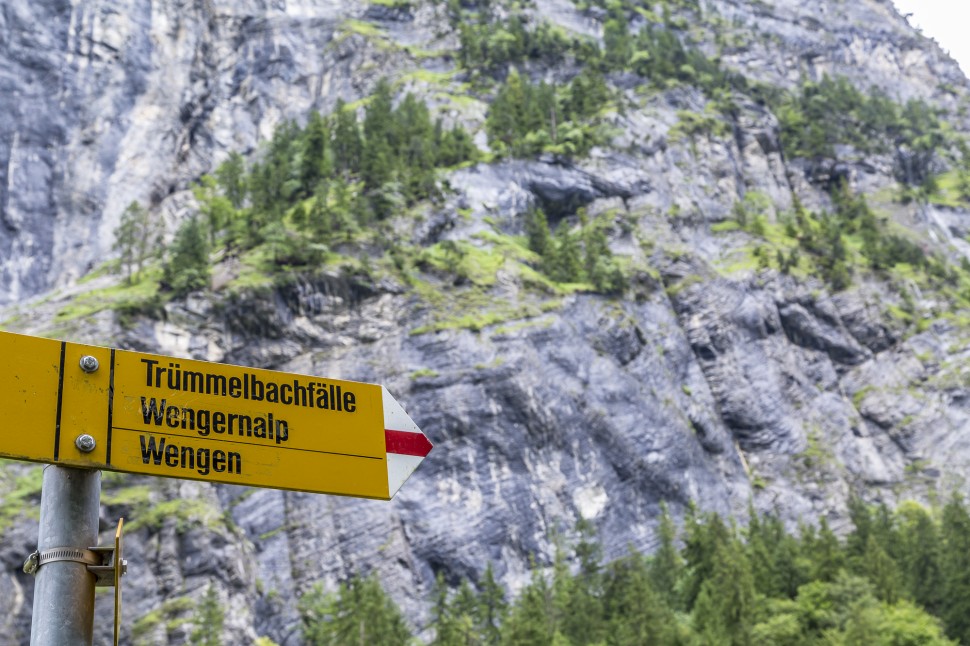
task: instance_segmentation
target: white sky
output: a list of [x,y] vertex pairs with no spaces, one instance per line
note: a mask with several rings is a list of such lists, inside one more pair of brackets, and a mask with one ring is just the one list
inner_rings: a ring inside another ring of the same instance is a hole
[[914,14],[909,18],[910,24],[921,28],[924,35],[933,38],[958,61],[965,74],[970,75],[970,36],[967,31],[970,24],[970,3],[966,0],[893,0],[897,8],[902,14]]

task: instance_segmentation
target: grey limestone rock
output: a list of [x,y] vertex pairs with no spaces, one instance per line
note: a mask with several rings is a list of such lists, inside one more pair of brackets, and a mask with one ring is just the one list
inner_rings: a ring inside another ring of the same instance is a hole
[[[481,315],[495,303],[525,306],[499,322],[435,329],[442,312],[393,275],[364,271],[307,271],[255,289],[229,289],[239,261],[224,260],[216,269],[212,288],[166,305],[160,321],[139,316],[122,327],[110,310],[64,322],[58,313],[91,290],[109,288],[115,276],[83,276],[110,254],[113,230],[125,205],[138,199],[172,226],[195,209],[189,185],[235,150],[252,156],[278,123],[366,96],[381,75],[390,75],[440,109],[446,123],[464,123],[484,149],[485,97],[456,102],[414,70],[450,72],[457,38],[439,4],[415,2],[392,7],[351,1],[232,2],[8,0],[0,12],[0,321],[18,331],[68,336],[71,340],[387,385],[437,447],[393,501],[384,502],[132,476],[105,477],[102,526],[106,540],[120,514],[129,518],[125,643],[183,644],[194,630],[195,610],[211,584],[226,614],[225,643],[253,643],[260,635],[286,646],[303,644],[297,600],[317,584],[330,591],[351,575],[375,572],[419,633],[428,638],[431,593],[437,573],[456,586],[463,576],[477,583],[489,562],[511,593],[528,581],[531,564],[550,565],[557,535],[569,541],[580,516],[593,522],[608,559],[656,545],[656,513],[664,500],[678,519],[692,500],[704,510],[744,517],[749,506],[778,514],[790,528],[823,516],[844,531],[849,496],[890,503],[968,490],[970,404],[966,333],[931,295],[864,277],[837,295],[813,277],[795,277],[738,263],[759,240],[728,223],[736,203],[759,193],[767,222],[782,222],[796,193],[809,210],[830,208],[824,184],[841,176],[865,193],[893,188],[893,159],[846,154],[837,165],[783,158],[777,119],[756,100],[739,97],[735,117],[716,116],[727,134],[677,135],[678,111],[705,113],[709,97],[684,85],[646,93],[634,75],[612,77],[625,107],[603,117],[611,138],[580,161],[552,157],[484,163],[442,173],[443,200],[387,226],[413,246],[456,239],[484,247],[489,234],[522,235],[526,209],[542,206],[555,226],[573,226],[580,208],[605,221],[611,247],[629,266],[629,287],[622,298],[577,291],[549,294],[500,269]],[[725,32],[721,61],[754,80],[789,87],[827,73],[846,75],[860,87],[877,85],[899,99],[921,96],[948,111],[959,128],[967,86],[955,63],[912,31],[885,0],[834,2],[704,0],[693,33]],[[25,644],[33,581],[16,569],[36,538],[36,520],[26,513],[0,523],[9,603],[1,634]],[[895,215],[957,260],[964,256],[968,214],[955,208],[899,209]],[[559,0],[538,0],[534,11],[572,33],[601,39],[603,15]],[[936,312],[937,321],[915,329],[899,315],[903,305]],[[0,495],[17,492],[17,477],[39,467],[4,465]],[[430,271],[429,287],[449,294],[456,280]],[[99,623],[98,643],[108,643],[108,627]]]

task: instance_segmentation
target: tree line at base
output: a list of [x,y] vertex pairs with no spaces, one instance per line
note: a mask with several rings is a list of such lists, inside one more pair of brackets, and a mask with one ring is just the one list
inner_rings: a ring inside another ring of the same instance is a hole
[[705,645],[750,646],[850,645],[885,646],[970,644],[970,516],[962,499],[955,497],[936,511],[908,501],[893,512],[884,505],[873,508],[857,500],[850,502],[851,532],[839,539],[823,517],[817,526],[805,524],[791,534],[777,517],[751,512],[747,527],[690,508],[679,531],[666,509],[662,507],[657,550],[650,556],[635,552],[606,564],[589,521],[577,524],[575,541],[568,547],[561,542],[551,566],[533,568],[531,581],[510,602],[489,564],[479,581],[449,582],[439,573],[430,625],[411,627],[374,575],[354,577],[330,593],[317,586],[300,599],[304,637],[309,644],[417,644],[416,628],[436,646],[502,645],[547,646]]

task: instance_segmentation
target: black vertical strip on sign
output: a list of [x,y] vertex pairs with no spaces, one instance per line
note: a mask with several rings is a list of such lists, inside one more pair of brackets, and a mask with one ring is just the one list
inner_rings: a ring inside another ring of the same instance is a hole
[[58,378],[58,388],[56,408],[56,416],[53,455],[53,459],[55,462],[59,460],[59,445],[61,425],[64,376],[65,365],[66,343],[62,341],[61,343]]
[[106,452],[106,464],[110,465],[111,461],[112,432],[113,422],[113,404],[114,388],[115,366],[115,350],[113,347],[110,352],[110,370],[108,400],[107,433]]

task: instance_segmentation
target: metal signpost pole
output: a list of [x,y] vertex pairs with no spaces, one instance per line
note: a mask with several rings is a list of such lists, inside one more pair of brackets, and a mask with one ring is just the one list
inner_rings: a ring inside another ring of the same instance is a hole
[[97,545],[101,480],[101,471],[94,469],[77,469],[51,465],[44,468],[38,541],[40,565],[36,572],[30,646],[90,646],[93,642],[95,587],[96,577],[88,571],[86,563],[91,557],[88,547]]

